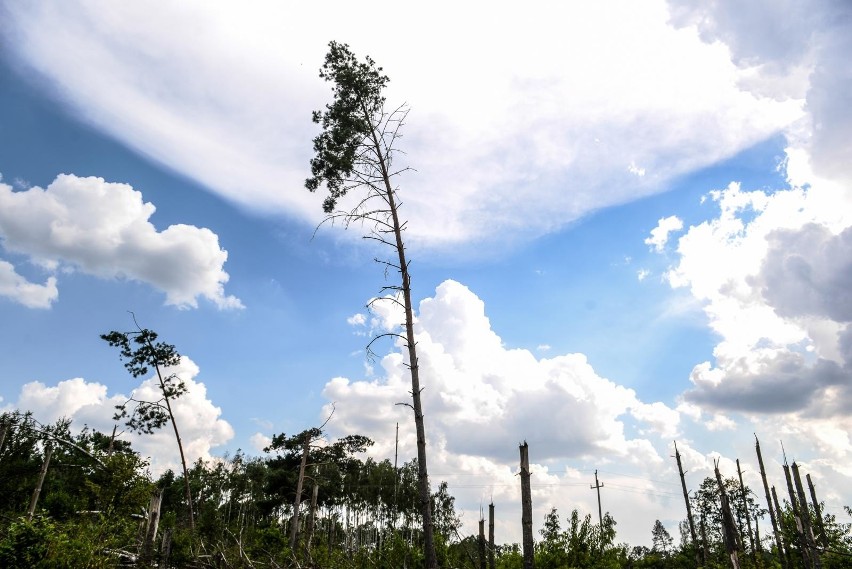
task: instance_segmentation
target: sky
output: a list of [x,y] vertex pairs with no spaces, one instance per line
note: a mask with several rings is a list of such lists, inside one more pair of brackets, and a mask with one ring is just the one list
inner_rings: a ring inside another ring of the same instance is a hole
[[[474,532],[482,505],[496,503],[498,542],[520,541],[519,442],[529,442],[536,527],[551,508],[595,514],[594,471],[604,484],[600,500],[617,521],[618,541],[647,545],[656,518],[676,537],[685,512],[673,453],[676,440],[691,489],[712,473],[715,460],[726,477],[735,476],[739,457],[745,480],[762,498],[753,437],[761,440],[770,483],[783,488],[782,451],[812,477],[828,512],[842,517],[852,498],[852,126],[852,8],[844,1],[610,2],[595,3],[431,3],[429,9],[380,2],[369,12],[352,3],[222,3],[0,2],[0,410],[29,410],[45,424],[67,415],[75,424],[111,432],[114,405],[153,393],[152,378],[132,379],[100,333],[133,330],[133,316],[184,355],[177,370],[190,390],[174,407],[190,459],[217,460],[238,450],[257,456],[274,433],[294,434],[326,421],[329,439],[359,432],[374,439],[373,458],[393,458],[398,422],[400,458],[416,455],[413,421],[404,403],[410,387],[399,344],[369,340],[398,326],[401,317],[387,302],[365,307],[392,280],[373,259],[389,254],[362,239],[361,228],[322,224],[322,196],[303,189],[317,128],[310,115],[331,100],[330,87],[317,76],[329,41],[347,42],[358,56],[370,55],[389,77],[387,105],[408,105],[399,160],[412,169],[399,179],[411,268],[431,480],[447,482],[468,533]],[[143,437],[124,432],[157,473],[178,464],[175,440],[165,431]]]

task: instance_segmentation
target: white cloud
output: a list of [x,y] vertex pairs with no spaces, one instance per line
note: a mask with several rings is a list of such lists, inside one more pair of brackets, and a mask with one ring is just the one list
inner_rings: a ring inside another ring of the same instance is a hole
[[641,269],[637,271],[637,278],[640,282],[645,280],[651,273],[651,271],[647,269]]
[[9,298],[29,308],[49,308],[58,297],[58,290],[56,286],[56,278],[52,276],[47,278],[43,285],[29,282],[26,278],[18,274],[13,265],[0,259],[0,296]]
[[[80,429],[84,424],[106,433],[112,433],[115,406],[125,403],[127,397],[119,392],[110,394],[106,385],[78,378],[61,381],[52,386],[36,381],[24,384],[14,404],[10,401],[4,408],[33,412],[33,416],[42,423],[51,423],[64,416],[72,419],[72,429]],[[184,381],[188,389],[186,394],[172,401],[172,405],[188,464],[198,459],[211,459],[211,449],[226,444],[235,434],[228,422],[221,418],[221,410],[207,398],[206,386],[195,379],[199,372],[198,366],[187,357],[182,357],[180,365],[162,370],[165,374],[176,373]],[[180,459],[171,424],[150,435],[143,435],[126,432],[121,435],[122,439],[130,441],[134,449],[150,459],[152,472],[158,474],[168,468],[180,470]],[[141,382],[131,393],[135,399],[154,401],[161,398],[156,377],[152,377]]]
[[[704,44],[694,29],[672,29],[664,1],[548,4],[527,11],[508,4],[490,5],[487,27],[480,7],[454,4],[427,10],[387,3],[368,12],[343,2],[331,10],[311,3],[295,7],[266,2],[251,10],[225,4],[156,2],[142,7],[129,4],[27,2],[7,6],[4,46],[54,86],[60,99],[80,117],[141,152],[194,179],[230,199],[256,209],[286,211],[313,223],[320,217],[320,198],[303,190],[315,128],[309,113],[327,102],[329,91],[316,75],[329,39],[344,39],[359,55],[369,54],[390,74],[390,104],[407,101],[412,105],[403,145],[417,171],[402,182],[411,239],[439,246],[471,240],[528,237],[556,230],[587,212],[661,191],[673,177],[728,157],[789,125],[802,115],[801,100],[768,98],[742,88],[746,72],[732,64],[725,46]],[[413,28],[394,24],[414,17],[421,24]],[[433,29],[444,29],[441,42],[434,42]]]
[[249,440],[252,447],[254,451],[258,453],[262,453],[265,448],[270,446],[272,442],[272,438],[259,432],[257,432],[251,436]]
[[852,10],[846,0],[824,0],[786,1],[782,5],[772,0],[753,2],[744,11],[742,3],[735,0],[722,0],[711,3],[698,1],[670,3],[674,23],[683,26],[694,26],[707,42],[721,41],[730,49],[733,59],[744,72],[740,84],[756,94],[780,100],[805,97],[806,120],[790,133],[791,143],[802,146],[809,152],[816,172],[822,176],[852,182],[849,166],[852,157],[852,117],[848,111],[852,102],[852,69],[848,64],[848,55],[852,49]]
[[[577,476],[565,470],[565,464],[582,464],[595,460],[602,464],[616,462],[640,474],[661,466],[665,460],[654,447],[677,432],[678,412],[661,403],[643,404],[634,391],[597,375],[581,353],[539,358],[528,350],[508,348],[491,328],[482,300],[460,283],[448,280],[438,286],[433,297],[421,301],[416,322],[417,341],[429,451],[429,465],[434,483],[445,479],[471,524],[480,500],[493,498],[503,512],[516,510],[516,443],[526,439],[531,447],[536,499],[542,512],[548,502],[559,506],[563,514],[587,501],[592,512],[588,491],[578,492]],[[400,457],[416,455],[410,409],[396,404],[409,401],[410,381],[404,358],[398,347],[380,359],[376,376],[360,381],[339,377],[327,382],[323,394],[327,400],[336,402],[336,411],[330,427],[340,434],[361,433],[372,437],[377,443],[372,452],[378,457],[393,457],[394,425],[400,423]],[[664,507],[652,497],[637,495],[623,503],[606,507],[624,520],[630,507],[644,507],[654,512]],[[625,533],[645,542],[648,528],[620,528]],[[505,528],[505,535],[516,535],[516,529]],[[637,428],[639,437],[627,433]]]
[[366,316],[361,313],[357,313],[347,319],[347,323],[352,326],[364,326],[366,323]]
[[[13,191],[11,186],[0,183],[0,236],[6,251],[27,255],[31,261],[47,270],[65,267],[103,278],[128,278],[148,283],[166,293],[166,303],[182,307],[196,307],[198,296],[206,298],[222,309],[243,307],[238,298],[224,295],[224,285],[230,276],[222,269],[228,254],[219,247],[218,237],[209,229],[180,224],[159,231],[148,221],[155,209],[151,203],[143,202],[141,193],[124,184],[107,182],[95,177],[82,178],[64,174],[59,176],[45,189],[34,187],[24,191]],[[35,285],[16,275],[12,266],[0,260],[0,294],[11,297],[28,306],[46,307],[57,298],[56,279],[50,276],[45,285]]]
[[683,227],[683,221],[676,216],[670,216],[665,218],[661,218],[655,228],[651,230],[650,237],[645,239],[644,243],[650,245],[658,252],[663,251],[668,241],[669,236],[671,232],[680,231]]
[[722,414],[717,413],[713,415],[713,417],[705,423],[706,428],[711,431],[734,430],[738,425],[730,418]]

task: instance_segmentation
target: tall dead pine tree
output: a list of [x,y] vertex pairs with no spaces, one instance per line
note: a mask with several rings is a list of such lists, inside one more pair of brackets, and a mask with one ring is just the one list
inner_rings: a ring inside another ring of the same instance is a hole
[[[400,274],[400,284],[382,287],[385,298],[403,308],[405,315],[404,334],[387,334],[399,338],[407,349],[411,383],[411,403],[416,429],[418,468],[418,491],[424,538],[425,566],[429,569],[437,568],[426,454],[426,439],[421,400],[420,371],[416,349],[410,275],[403,237],[405,223],[400,216],[395,178],[408,168],[395,169],[393,162],[396,152],[395,145],[408,110],[403,106],[389,112],[385,108],[384,89],[389,79],[369,56],[360,62],[346,45],[332,41],[320,72],[320,77],[333,83],[334,101],[323,110],[313,112],[313,121],[322,126],[322,131],[313,141],[315,156],[310,162],[312,176],[305,181],[306,188],[313,192],[324,184],[329,192],[322,207],[331,221],[340,220],[347,226],[353,222],[364,222],[370,231],[364,237],[389,247],[395,254],[393,260],[379,262]],[[337,201],[351,190],[362,192],[352,209],[344,211],[337,210]]]

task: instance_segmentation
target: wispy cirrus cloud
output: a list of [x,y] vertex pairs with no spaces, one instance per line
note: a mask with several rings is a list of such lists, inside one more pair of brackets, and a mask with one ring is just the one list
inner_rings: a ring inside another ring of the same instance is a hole
[[[411,241],[438,247],[472,241],[525,239],[555,230],[593,210],[662,191],[673,177],[725,158],[787,127],[802,114],[801,100],[769,98],[742,87],[742,73],[723,46],[705,44],[694,29],[674,29],[664,2],[617,2],[594,4],[545,3],[527,11],[496,3],[488,6],[433,5],[430,10],[392,5],[366,12],[344,2],[335,6],[260,4],[255,9],[198,2],[116,6],[97,2],[5,4],[4,44],[8,53],[43,77],[72,112],[136,150],[196,180],[229,199],[260,211],[276,210],[314,223],[320,215],[319,199],[303,190],[311,139],[317,133],[309,115],[331,96],[316,74],[329,40],[348,41],[357,53],[371,55],[391,75],[390,104],[412,104],[402,143],[418,173],[409,174],[402,185]],[[395,25],[413,16],[422,24],[414,28]],[[434,30],[442,28],[441,41],[435,41]]]

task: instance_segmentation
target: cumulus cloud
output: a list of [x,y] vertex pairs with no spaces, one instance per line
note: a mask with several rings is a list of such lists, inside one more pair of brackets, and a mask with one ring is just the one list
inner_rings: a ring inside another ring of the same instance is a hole
[[58,297],[58,290],[56,286],[56,278],[52,276],[47,278],[43,285],[30,282],[24,277],[17,273],[14,266],[6,261],[0,260],[0,296],[9,298],[29,308],[49,308]]
[[734,62],[745,71],[740,84],[751,92],[779,99],[805,97],[807,120],[790,133],[792,143],[806,148],[811,155],[815,171],[824,176],[849,182],[852,178],[848,165],[852,160],[852,117],[848,111],[852,103],[852,69],[848,55],[852,49],[852,6],[844,0],[815,0],[778,2],[771,0],[751,1],[746,8],[735,0],[723,0],[710,3],[694,0],[670,2],[672,21],[678,26],[693,26],[707,42],[721,41],[729,48]]
[[[178,223],[159,232],[149,220],[155,209],[153,204],[143,201],[142,194],[126,184],[110,183],[95,177],[84,178],[64,174],[58,176],[47,188],[33,187],[24,191],[14,191],[11,186],[0,183],[0,237],[6,251],[26,255],[35,264],[50,272],[60,268],[69,268],[102,278],[127,278],[147,283],[165,292],[167,304],[183,307],[196,307],[199,295],[223,309],[243,307],[240,300],[223,292],[229,277],[223,268],[228,253],[220,248],[217,235],[208,229]],[[17,275],[8,263],[0,261],[0,293],[29,306],[46,307],[58,297],[55,277],[49,277],[45,285],[32,284]]]
[[676,216],[669,216],[658,221],[658,225],[652,230],[649,237],[645,239],[645,244],[651,245],[657,252],[663,251],[668,241],[669,236],[672,232],[679,231],[683,228],[683,221]]
[[[541,10],[518,10],[508,5],[490,6],[489,26],[476,25],[483,16],[480,7],[452,5],[454,17],[447,21],[442,10],[425,11],[390,4],[369,12],[341,3],[330,13],[310,3],[295,7],[268,3],[256,10],[203,3],[105,6],[99,3],[18,3],[7,5],[3,40],[8,52],[48,81],[71,111],[115,138],[237,202],[265,212],[272,208],[315,222],[321,214],[318,198],[303,190],[312,137],[317,133],[309,114],[331,96],[316,74],[330,38],[345,38],[359,55],[370,54],[391,75],[389,102],[411,102],[403,145],[417,171],[403,182],[411,240],[438,246],[480,239],[526,238],[558,229],[590,211],[661,191],[673,177],[715,162],[772,135],[802,116],[801,100],[768,98],[741,88],[744,71],[734,66],[725,47],[703,43],[695,30],[670,27],[664,1],[605,3],[551,3]],[[422,23],[414,29],[382,24],[385,18],[413,18]],[[434,43],[431,29],[444,29],[443,41]],[[385,31],[380,38],[371,32],[379,24]]]
[[759,278],[762,294],[781,316],[790,317],[814,316],[845,323],[852,321],[852,226],[836,235],[825,226],[815,223],[809,223],[796,230],[782,229],[768,235],[769,247]]
[[[744,191],[738,183],[710,193],[711,201],[718,209],[718,215],[689,229],[678,241],[676,263],[666,275],[671,286],[686,288],[702,304],[711,327],[719,336],[713,360],[697,364],[690,375],[691,387],[682,394],[684,404],[697,408],[696,421],[703,410],[712,418],[705,426],[715,430],[732,427],[729,412],[754,417],[780,417],[804,431],[831,418],[848,428],[852,402],[852,307],[848,291],[852,285],[852,248],[852,201],[844,184],[821,177],[810,167],[809,154],[791,149],[786,165],[792,187],[775,191]],[[839,453],[846,442],[836,440]]]
[[[51,423],[63,417],[72,418],[72,429],[78,429],[85,425],[106,433],[112,433],[115,406],[125,403],[129,397],[119,391],[110,394],[107,385],[75,377],[50,386],[37,380],[23,385],[16,401],[11,400],[3,410],[31,411],[36,419],[43,423]],[[167,374],[176,373],[185,383],[189,391],[181,397],[172,401],[172,407],[181,436],[188,464],[198,459],[210,459],[212,449],[226,444],[235,435],[231,425],[221,417],[221,409],[208,399],[205,384],[196,380],[200,368],[185,355],[178,366],[162,370]],[[180,457],[171,426],[167,425],[149,436],[126,432],[121,435],[122,439],[130,441],[134,449],[150,459],[152,472],[157,474],[169,468],[180,469]],[[155,401],[161,399],[158,378],[152,377],[143,381],[130,392],[130,396],[140,400]]]
[[[515,509],[517,442],[529,441],[535,474],[537,503],[551,503],[570,513],[566,487],[578,486],[579,472],[566,470],[566,463],[581,464],[588,460],[617,461],[639,471],[665,462],[655,446],[679,433],[679,413],[660,402],[642,403],[635,392],[597,374],[582,353],[540,357],[528,350],[508,348],[492,328],[483,303],[469,288],[449,279],[438,286],[434,295],[421,301],[415,325],[432,480],[448,480],[461,509],[470,509],[471,524],[476,502],[493,497],[502,507]],[[397,343],[380,361],[374,377],[363,381],[337,377],[327,383],[322,394],[337,407],[330,427],[341,434],[362,433],[377,441],[372,453],[381,458],[394,455],[394,424],[400,423],[400,456],[415,456],[416,444],[409,408],[398,404],[410,401],[410,380],[404,352]],[[659,508],[645,497],[636,497],[646,508]],[[395,325],[399,320],[390,318],[383,321]],[[581,500],[590,501],[585,491]]]

